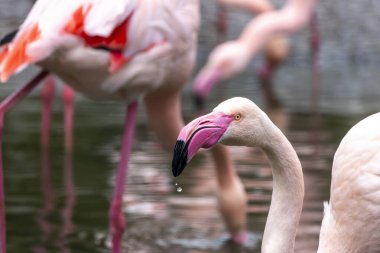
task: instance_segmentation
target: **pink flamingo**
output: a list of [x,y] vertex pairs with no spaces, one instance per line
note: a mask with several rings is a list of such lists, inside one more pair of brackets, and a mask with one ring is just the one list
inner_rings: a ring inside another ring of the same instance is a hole
[[[176,143],[173,159],[173,173],[176,177],[182,172],[186,165],[200,148],[209,148],[220,142],[227,145],[254,146],[259,146],[265,151],[272,165],[273,177],[273,194],[262,243],[262,253],[290,253],[294,252],[295,237],[303,204],[304,186],[302,169],[298,156],[290,143],[280,130],[275,126],[265,113],[250,100],[243,98],[232,98],[221,103],[211,113],[191,121],[181,132]],[[380,122],[380,112],[364,119],[353,127],[343,139],[335,154],[333,163],[330,202],[325,204],[325,212],[320,233],[318,253],[335,252],[339,253],[348,252],[379,252],[380,248],[380,211],[380,135],[378,129]]]
[[318,253],[337,252],[351,252],[355,253],[364,252],[380,252],[380,232],[379,230],[380,222],[380,135],[378,129],[380,122],[380,113],[376,113],[365,118],[351,128],[342,140],[334,156],[332,171],[332,178],[330,192],[330,201],[324,203],[324,217],[321,226],[319,242]]
[[226,33],[227,29],[227,12],[226,7],[230,6],[234,7],[254,13],[259,14],[269,11],[274,10],[273,6],[269,1],[265,0],[255,0],[251,1],[243,0],[218,0],[217,2],[218,4],[216,24],[217,31],[219,35],[223,35]]
[[[268,82],[272,74],[284,61],[287,57],[289,52],[289,44],[287,36],[280,36],[275,36],[269,40],[266,44],[264,48],[265,62],[258,72],[259,78],[264,82]],[[258,15],[275,10],[275,8],[272,3],[266,0],[256,0],[252,1],[242,0],[218,0],[217,24],[217,28],[218,34],[222,35],[226,33],[227,27],[227,12],[225,7],[231,6],[237,8],[251,12]]]
[[[35,63],[56,74],[76,90],[92,98],[124,101],[128,104],[119,165],[118,165],[116,187],[109,214],[112,237],[113,252],[117,253],[121,251],[121,239],[125,226],[124,217],[122,213],[122,197],[126,180],[128,159],[131,149],[138,100],[141,96],[145,103],[150,124],[162,145],[170,150],[183,124],[181,114],[181,89],[191,73],[194,63],[199,16],[199,0],[184,1],[134,1],[116,0],[112,6],[106,1],[57,1],[51,2],[40,0],[36,4],[19,30],[5,37],[0,43],[3,47],[0,53],[0,77],[4,82],[16,71]],[[212,150],[217,169],[219,187],[221,194],[233,194],[240,203],[219,199],[221,210],[233,239],[241,243],[245,238],[245,212],[246,198],[244,189],[233,168],[231,158],[224,147],[220,146]],[[43,71],[29,83],[18,90],[0,105],[1,117],[43,79],[48,75],[48,71]],[[5,252],[5,232],[4,205],[0,205],[0,235],[1,253]],[[71,137],[71,118],[68,116],[66,130]],[[65,138],[65,146],[72,147],[72,140]],[[72,112],[71,102],[67,102],[68,115]],[[4,201],[4,195],[0,193],[0,201]],[[72,94],[64,99],[72,100]],[[4,188],[0,177],[1,186],[0,192]],[[45,126],[51,125],[48,120]],[[48,100],[52,95],[46,95]],[[237,213],[239,218],[233,218]]]
[[273,191],[271,204],[264,233],[261,252],[266,253],[289,253],[294,252],[294,246],[296,233],[302,208],[304,193],[304,188],[302,168],[297,155],[289,142],[279,129],[274,125],[267,115],[248,99],[242,98],[232,98],[220,104],[210,113],[194,120],[184,127],[180,133],[174,151],[172,167],[174,176],[178,176],[200,148],[209,148],[219,142],[229,145],[250,146],[257,146],[262,148],[271,162],[273,175]]
[[[2,42],[3,47],[0,56],[0,78],[4,82],[15,72],[30,64],[37,63],[45,69],[54,73],[71,85],[76,90],[94,98],[125,101],[128,105],[119,166],[117,170],[117,181],[110,211],[110,219],[114,253],[121,252],[121,239],[125,225],[122,210],[122,198],[126,177],[128,159],[130,152],[139,98],[148,93],[176,93],[185,82],[191,72],[193,64],[199,18],[198,1],[155,1],[157,2],[117,0],[111,4],[106,1],[47,1],[39,0],[35,5],[18,31],[6,37]],[[2,119],[5,112],[13,106],[42,80],[49,73],[43,70],[35,79],[6,99],[0,106]],[[5,239],[5,230],[0,234],[1,253],[6,252]],[[5,228],[4,207],[1,203],[1,229]],[[173,115],[172,109],[170,112],[163,111],[161,121]],[[1,191],[1,201],[5,197]],[[145,99],[149,101],[149,94]],[[152,120],[153,126],[156,120]]]
[[249,23],[237,40],[226,42],[216,47],[210,55],[207,63],[196,77],[194,85],[194,89],[199,101],[204,100],[210,91],[217,83],[234,75],[242,71],[247,65],[252,57],[275,35],[288,33],[296,31],[309,22],[312,15],[316,0],[288,0],[286,4],[282,9],[266,12],[258,16]]

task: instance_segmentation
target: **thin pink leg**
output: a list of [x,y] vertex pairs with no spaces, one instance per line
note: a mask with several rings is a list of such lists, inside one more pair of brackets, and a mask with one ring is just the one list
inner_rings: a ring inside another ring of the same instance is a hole
[[[39,82],[43,80],[49,73],[46,71],[41,71],[35,78],[25,85],[18,89],[10,95],[3,100],[0,104],[0,143],[1,145],[3,135],[4,119],[5,113],[22,100],[25,96],[29,94],[31,90],[37,86]],[[0,253],[6,253],[6,232],[5,225],[6,227],[5,216],[5,196],[4,192],[3,171],[3,166],[2,149],[0,145]]]
[[321,43],[320,29],[319,25],[318,18],[316,11],[314,10],[311,17],[310,26],[310,49],[311,53],[312,83],[312,95],[311,93],[312,99],[311,98],[313,114],[312,123],[313,127],[311,133],[310,131],[311,140],[315,147],[315,156],[320,152],[319,146],[320,134],[321,118],[319,109],[320,95],[320,90],[321,84],[319,66],[318,61]]
[[[45,241],[47,241],[52,232],[52,227],[50,223],[45,219],[54,209],[56,203],[55,198],[54,188],[52,184],[50,170],[50,155],[49,151],[51,126],[51,118],[55,87],[55,83],[53,78],[49,76],[44,83],[41,94],[42,102],[41,138],[42,158],[41,171],[41,177],[40,181],[41,185],[41,192],[43,196],[43,201],[44,205],[38,213],[36,220],[37,223],[41,229]],[[43,253],[47,252],[47,249],[41,245],[33,247],[33,251],[37,253]]]
[[320,81],[319,70],[318,59],[320,48],[321,40],[320,36],[320,32],[317,14],[315,11],[313,11],[310,23],[310,33],[311,31],[310,38],[311,61],[312,73],[312,97],[313,107],[317,107],[319,102],[320,90]]
[[60,237],[57,245],[60,249],[60,253],[68,253],[72,251],[67,247],[66,242],[66,237],[72,233],[75,229],[73,221],[73,211],[75,206],[76,200],[76,195],[74,182],[73,169],[73,154],[72,150],[65,150],[64,163],[64,185],[66,198],[65,200],[65,204],[61,212],[61,215],[63,223],[62,227],[60,231]]
[[71,153],[73,148],[73,121],[74,101],[74,92],[72,88],[66,85],[65,85],[63,89],[63,95],[62,93],[64,105],[64,117],[65,145],[65,151],[69,153]]
[[73,214],[74,207],[76,202],[76,198],[75,187],[73,177],[73,124],[74,102],[74,92],[71,87],[65,85],[62,92],[64,107],[64,128],[65,134],[64,141],[65,139],[64,147],[65,145],[64,168],[64,185],[66,197],[64,206],[61,212],[61,216],[63,221],[63,225],[60,232],[60,238],[57,245],[62,253],[70,253],[71,249],[66,245],[66,237],[74,231]]
[[218,38],[219,41],[223,41],[225,38],[227,31],[227,20],[228,18],[226,9],[222,4],[218,4],[217,11],[216,24],[215,22]]
[[63,90],[64,110],[64,118],[65,140],[65,150],[64,173],[64,183],[66,195],[66,200],[64,209],[62,210],[63,228],[62,226],[61,236],[64,238],[73,231],[74,227],[72,220],[72,215],[76,200],[75,187],[73,181],[73,123],[74,101],[74,92],[71,87],[65,85]]
[[[5,198],[3,180],[3,170],[2,165],[3,161],[2,156],[2,145],[0,145],[0,167],[1,165],[0,172],[0,252],[2,253],[6,253],[6,230],[5,211]],[[2,144],[3,131],[4,119],[4,113],[0,112],[0,144]]]
[[128,162],[129,158],[131,152],[137,114],[138,104],[136,101],[128,105],[126,118],[124,128],[121,150],[120,155],[120,159],[117,170],[116,180],[116,184],[114,193],[111,205],[109,215],[112,237],[112,253],[121,253],[121,242],[123,233],[125,229],[125,219],[122,210],[122,200],[127,179]]
[[267,62],[265,62],[259,69],[257,72],[257,74],[261,82],[261,83],[270,82],[270,80],[272,76],[273,71],[273,67]]
[[50,143],[50,135],[51,123],[52,105],[54,97],[55,87],[55,83],[53,77],[49,76],[51,77],[47,78],[42,89],[41,95],[42,101],[42,114],[41,135],[41,144],[43,148],[48,147]]
[[[46,143],[42,145],[42,153],[41,176],[40,182],[41,184],[41,191],[43,198],[43,205],[41,209],[37,214],[36,221],[40,228],[43,236],[43,241],[47,242],[52,234],[53,230],[53,226],[51,224],[46,218],[53,212],[56,205],[56,198],[53,184],[50,171],[51,171],[50,156],[49,147],[49,142]],[[34,253],[44,253],[49,252],[44,245],[38,245],[33,248]]]
[[311,19],[310,24],[310,46],[312,62],[315,65],[318,59],[318,56],[320,48],[321,40],[319,25],[317,14],[314,9]]

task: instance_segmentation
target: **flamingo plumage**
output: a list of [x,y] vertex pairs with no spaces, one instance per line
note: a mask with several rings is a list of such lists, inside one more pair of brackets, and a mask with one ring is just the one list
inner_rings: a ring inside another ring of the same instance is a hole
[[[45,69],[30,83],[20,89],[0,106],[2,115],[21,98],[37,85],[48,74],[47,70],[52,72],[68,83],[76,90],[91,98],[117,100],[126,102],[128,106],[119,166],[117,172],[117,181],[110,212],[110,226],[112,234],[112,246],[115,253],[121,252],[121,239],[125,226],[122,210],[122,198],[126,177],[128,158],[131,148],[138,100],[148,93],[180,90],[192,71],[194,61],[199,18],[198,1],[130,1],[120,0],[111,2],[94,0],[51,1],[39,0],[34,6],[24,22],[17,31],[6,38],[0,52],[0,79],[4,82],[13,74],[32,64],[38,64]],[[5,231],[2,231],[0,240],[2,253],[6,252],[5,239]],[[1,229],[5,228],[4,212],[3,211]]]
[[380,112],[367,117],[359,122],[349,130],[342,140],[334,156],[332,171],[332,178],[330,192],[330,201],[325,203],[324,216],[321,227],[319,243],[318,253],[325,253],[332,252],[341,253],[345,252],[356,253],[363,252],[374,253],[380,251],[380,211],[380,134],[377,127],[380,123]]
[[283,8],[276,10],[268,11],[258,16],[248,23],[241,34],[238,39],[223,43],[216,47],[209,55],[207,63],[200,71],[196,77],[193,88],[199,102],[205,100],[212,88],[220,82],[233,76],[244,70],[249,63],[251,58],[255,56],[266,44],[274,36],[276,36],[294,32],[303,27],[310,21],[317,0],[288,0]]
[[[260,79],[264,82],[268,82],[271,77],[273,72],[284,62],[287,57],[289,53],[289,42],[287,36],[279,35],[269,39],[264,48],[265,63],[261,66],[258,72]],[[266,0],[256,0],[252,1],[240,0],[218,0],[219,5],[218,8],[217,23],[216,21],[218,34],[225,34],[227,29],[227,14],[226,7],[232,7],[251,12],[253,14],[258,15],[275,10],[275,8],[271,2]]]
[[[121,251],[121,239],[124,229],[124,218],[121,210],[123,189],[126,181],[127,165],[131,147],[138,100],[142,98],[146,106],[149,122],[163,147],[170,150],[183,124],[181,114],[181,89],[190,75],[194,65],[199,17],[199,0],[154,1],[116,0],[111,5],[106,0],[54,1],[38,0],[25,21],[17,31],[7,36],[0,53],[0,77],[4,82],[13,74],[32,64],[37,64],[45,69],[31,82],[15,92],[15,95],[0,105],[2,115],[47,76],[49,71],[57,75],[77,91],[91,98],[123,101],[128,104],[120,161],[118,166],[116,187],[110,211],[110,226],[113,237],[112,242],[113,252],[117,253]],[[233,206],[223,198],[219,198],[220,205],[233,239],[238,242],[245,241],[245,209],[246,201],[244,189],[233,168],[232,161],[226,149],[221,145],[212,150],[218,175],[220,175],[219,186],[221,195],[228,193],[238,196],[241,201]],[[3,246],[1,253],[5,253],[5,231],[0,233],[0,242]],[[237,211],[240,218],[229,222],[231,215],[236,215]],[[68,138],[66,145],[71,146],[73,141]],[[73,99],[65,93],[64,100]],[[68,105],[68,114],[72,113],[72,108]],[[73,123],[68,119],[68,126]]]
[[[208,148],[220,142],[227,145],[244,146],[259,146],[265,151],[272,165],[273,177],[273,192],[271,204],[264,233],[261,252],[269,253],[294,253],[295,238],[303,204],[304,184],[301,164],[295,151],[287,139],[281,132],[270,120],[266,114],[250,100],[243,98],[233,98],[223,102],[210,113],[192,121],[181,131],[175,149],[173,159],[173,173],[176,177],[182,172],[186,165],[200,148]],[[325,212],[321,227],[318,253],[353,253],[366,252],[370,253],[379,252],[380,248],[380,233],[379,229],[380,221],[380,135],[378,129],[380,122],[380,112],[370,116],[357,123],[346,135],[342,140],[334,156],[330,197],[329,203],[325,202]]]
[[273,175],[273,191],[271,204],[264,233],[261,253],[290,253],[294,251],[295,238],[301,213],[304,194],[304,184],[301,164],[295,151],[288,140],[263,111],[247,98],[234,98],[225,101],[220,104],[210,113],[194,120],[184,127],[180,133],[174,151],[172,166],[174,176],[178,176],[200,148],[209,148],[220,142],[224,144],[238,146],[257,146],[263,149],[271,162]]

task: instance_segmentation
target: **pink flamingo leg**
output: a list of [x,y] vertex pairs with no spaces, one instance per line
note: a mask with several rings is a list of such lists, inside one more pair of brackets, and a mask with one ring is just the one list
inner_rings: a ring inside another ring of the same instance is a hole
[[73,212],[76,200],[75,186],[73,180],[73,125],[74,103],[74,92],[71,87],[65,85],[62,92],[64,107],[64,126],[65,134],[64,141],[65,139],[64,147],[65,145],[64,168],[64,183],[66,198],[64,207],[61,212],[61,216],[63,221],[63,225],[60,232],[60,238],[57,245],[62,253],[69,253],[72,251],[66,245],[66,237],[74,231],[73,216]]
[[[41,93],[42,105],[41,136],[42,159],[41,170],[41,192],[43,195],[44,204],[42,208],[38,213],[36,220],[41,229],[44,236],[44,240],[48,240],[48,239],[52,232],[52,227],[50,223],[46,221],[46,217],[54,210],[55,204],[55,195],[52,184],[51,180],[50,167],[50,155],[49,151],[51,126],[51,121],[52,107],[55,89],[55,83],[53,78],[50,77],[45,80]],[[33,251],[37,253],[44,253],[48,251],[42,245],[34,247]]]
[[49,77],[45,82],[41,93],[42,103],[42,115],[41,136],[41,143],[43,148],[47,148],[49,146],[50,142],[51,117],[52,111],[52,105],[54,96],[55,88],[55,83],[53,77]]
[[65,138],[64,136],[65,142],[65,151],[68,153],[72,153],[73,145],[73,122],[74,102],[74,92],[72,88],[66,85],[65,85],[63,89],[63,93],[64,111],[64,124]]
[[[4,119],[5,113],[18,103],[21,100],[30,93],[32,89],[36,87],[40,81],[41,81],[48,75],[48,71],[41,71],[35,78],[25,85],[18,89],[10,95],[3,100],[0,104],[0,143],[1,145],[3,135]],[[5,225],[6,227],[5,216],[5,196],[4,192],[3,171],[3,166],[2,149],[0,145],[0,253],[6,253],[6,232]]]
[[227,23],[227,19],[228,19],[226,7],[219,3],[217,9],[217,13],[216,22],[215,22],[218,38],[219,41],[221,41],[225,40],[225,38],[227,31],[228,26]]
[[122,198],[124,193],[124,189],[126,184],[128,165],[128,160],[131,152],[133,139],[138,106],[138,102],[133,102],[128,105],[126,118],[124,128],[121,150],[120,155],[120,159],[117,170],[115,191],[114,192],[113,198],[110,209],[109,215],[112,237],[112,253],[121,253],[121,243],[122,237],[125,227],[125,219],[122,210]]
[[311,31],[310,38],[310,43],[311,55],[313,64],[317,64],[316,63],[318,59],[318,56],[320,48],[321,41],[319,25],[318,18],[316,11],[314,10],[311,17],[310,26],[310,33]]
[[72,216],[73,210],[76,200],[75,187],[73,183],[73,124],[74,102],[74,92],[71,87],[65,85],[63,89],[64,113],[65,145],[64,177],[64,182],[66,194],[67,195],[64,209],[62,210],[63,226],[61,233],[63,238],[69,234],[74,230],[74,226],[72,220]]
[[311,57],[312,79],[312,99],[313,107],[315,108],[318,106],[320,93],[320,78],[319,73],[318,58],[320,49],[321,41],[319,25],[318,21],[318,17],[316,11],[314,10],[311,17],[310,26],[310,45]]
[[273,69],[268,62],[265,62],[259,69],[257,72],[257,74],[262,84],[268,82],[270,82],[271,76],[272,78]]
[[61,212],[61,216],[63,221],[62,227],[60,231],[60,238],[57,244],[60,249],[60,252],[65,253],[69,253],[72,251],[66,245],[66,237],[74,231],[75,227],[73,221],[73,211],[75,206],[76,200],[76,195],[74,182],[73,169],[73,154],[72,150],[65,150],[64,163],[64,185],[66,197],[64,206]]
[[[41,176],[40,182],[41,184],[41,191],[43,198],[43,206],[36,216],[36,221],[40,228],[42,233],[44,242],[48,241],[53,231],[53,227],[47,219],[48,216],[53,212],[56,205],[56,198],[50,172],[51,171],[50,156],[49,148],[48,147],[50,143],[48,138],[48,142],[42,143],[42,153]],[[44,245],[38,245],[33,248],[34,253],[44,253],[49,252]],[[49,134],[50,129],[46,130]],[[51,115],[42,115],[45,117]]]
[[[1,165],[0,172],[0,252],[2,253],[6,253],[6,232],[5,225],[6,227],[5,214],[5,198],[3,180],[3,174],[2,163],[3,163],[2,159],[2,155],[0,157],[0,167]],[[4,116],[2,112],[0,115],[0,143],[2,143],[3,128],[3,124]],[[2,154],[2,149],[2,145],[0,145],[0,154]]]

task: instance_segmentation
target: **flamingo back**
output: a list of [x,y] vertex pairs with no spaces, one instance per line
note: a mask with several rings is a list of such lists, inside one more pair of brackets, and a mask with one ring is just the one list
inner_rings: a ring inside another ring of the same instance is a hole
[[333,163],[331,189],[330,203],[325,205],[325,213],[320,236],[320,248],[318,252],[347,252],[354,253],[364,252],[371,253],[380,252],[380,139],[380,112],[366,118],[354,126],[346,135],[341,142],[335,154]]

